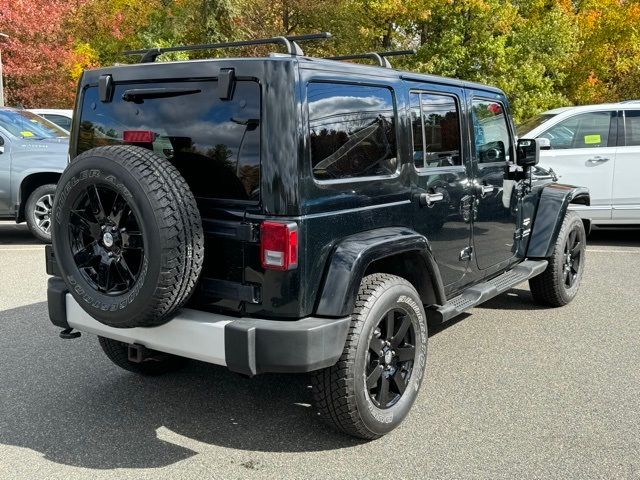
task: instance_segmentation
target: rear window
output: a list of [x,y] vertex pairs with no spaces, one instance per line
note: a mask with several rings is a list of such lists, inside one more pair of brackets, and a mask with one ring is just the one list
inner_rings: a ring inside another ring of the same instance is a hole
[[[255,81],[237,81],[232,100],[219,100],[216,81],[185,81],[147,84],[117,84],[111,103],[100,103],[97,86],[89,88],[84,95],[78,138],[78,154],[97,146],[119,144],[135,144],[151,149],[157,154],[171,161],[184,176],[196,197],[202,198],[258,201],[260,180],[260,87]],[[159,89],[166,93],[158,96]]]
[[307,96],[309,113],[311,155],[314,177],[320,180],[342,179],[390,175],[395,173],[397,169],[396,125],[394,101],[391,90],[384,87],[330,83],[309,83]]

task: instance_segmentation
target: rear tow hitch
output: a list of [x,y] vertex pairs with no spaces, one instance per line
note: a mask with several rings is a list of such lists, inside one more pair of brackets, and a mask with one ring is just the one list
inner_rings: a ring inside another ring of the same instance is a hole
[[79,338],[81,336],[81,332],[77,331],[73,332],[73,328],[66,328],[59,333],[60,338],[68,340],[71,339]]
[[154,352],[148,349],[144,346],[139,344],[128,344],[128,361],[135,363],[141,363],[150,357],[152,357]]

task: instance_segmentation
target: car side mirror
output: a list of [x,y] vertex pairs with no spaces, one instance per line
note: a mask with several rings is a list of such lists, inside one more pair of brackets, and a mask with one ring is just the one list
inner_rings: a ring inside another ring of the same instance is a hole
[[5,142],[3,137],[1,135],[0,137],[0,154],[3,154],[4,152],[4,148]]
[[[536,165],[539,163],[541,146],[541,139],[519,139],[517,145],[517,165],[524,168],[528,168]],[[548,143],[548,139],[545,139]]]

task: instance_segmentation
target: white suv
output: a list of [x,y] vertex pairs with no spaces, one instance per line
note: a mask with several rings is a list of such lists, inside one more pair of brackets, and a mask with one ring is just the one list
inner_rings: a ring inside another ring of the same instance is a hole
[[640,224],[640,102],[621,102],[623,103],[560,108],[548,111],[518,126],[518,133],[521,138],[547,138],[550,144],[541,153],[540,165],[544,168],[552,168],[562,183],[584,186],[590,189],[591,206],[576,205],[571,207],[585,219],[590,220],[591,224],[601,226],[620,224]]

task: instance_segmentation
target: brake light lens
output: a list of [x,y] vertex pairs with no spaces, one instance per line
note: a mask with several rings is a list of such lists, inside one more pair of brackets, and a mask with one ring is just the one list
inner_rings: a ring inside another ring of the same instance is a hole
[[263,268],[274,270],[289,270],[297,267],[298,259],[298,231],[297,224],[293,223],[286,223],[270,221],[264,221],[261,225],[261,261]]
[[154,141],[155,135],[153,131],[144,130],[125,130],[123,133],[123,141],[127,143],[151,143]]

